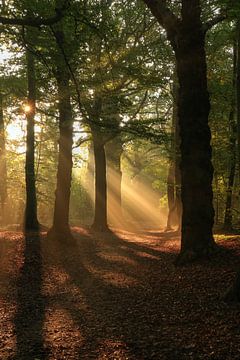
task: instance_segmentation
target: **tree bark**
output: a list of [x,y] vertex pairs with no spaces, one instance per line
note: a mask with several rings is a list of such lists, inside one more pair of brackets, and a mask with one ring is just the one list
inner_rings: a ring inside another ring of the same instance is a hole
[[[240,20],[237,20],[236,29],[237,52],[236,59],[236,106],[237,128],[237,143],[238,147],[237,151],[238,161],[239,181],[240,183]],[[240,302],[240,270],[239,270],[236,275],[235,279],[232,285],[227,292],[224,297],[224,301],[228,303],[235,302]]]
[[33,54],[27,49],[26,51],[27,67],[28,93],[28,99],[27,104],[30,109],[26,109],[27,126],[26,149],[25,175],[26,185],[26,199],[25,216],[24,225],[25,231],[38,230],[39,228],[39,224],[37,216],[37,199],[36,192],[35,169],[35,144],[34,121],[36,109],[36,90],[35,67],[35,62]]
[[[176,225],[178,233],[181,229],[182,206],[181,201],[181,185],[180,162],[181,157],[180,152],[180,137],[179,130],[178,107],[178,100],[179,90],[176,71],[174,72],[173,81],[173,113],[172,117],[173,135],[173,140],[172,152],[173,154],[172,169],[170,165],[169,171],[168,184],[168,195],[170,207],[169,208],[169,212],[167,226],[166,230],[170,229]],[[173,193],[171,196],[171,191]],[[171,187],[171,183],[173,184]]]
[[181,252],[178,261],[181,262],[188,259],[208,254],[213,247],[214,242],[213,238],[212,229],[214,223],[213,194],[212,189],[213,167],[211,161],[211,136],[208,123],[208,119],[210,108],[209,96],[207,88],[207,81],[206,58],[204,46],[204,35],[201,30],[202,26],[200,20],[200,12],[197,5],[198,1],[193,1],[189,8],[185,8],[185,20],[180,32],[178,46],[175,46],[179,84],[179,119],[181,143],[180,147],[181,151],[181,162],[182,196],[183,211],[182,218],[182,231]]
[[240,20],[238,20],[236,26],[236,39],[237,45],[236,64],[236,108],[237,128],[237,149],[238,169],[238,181],[240,185]]
[[223,229],[230,232],[233,228],[232,221],[232,200],[234,181],[235,177],[236,163],[236,148],[237,132],[237,128],[235,120],[236,96],[235,97],[236,91],[236,62],[237,54],[236,43],[235,41],[233,52],[234,53],[233,60],[233,92],[229,117],[230,142],[229,146],[230,160],[230,169],[229,173],[227,191],[226,200],[226,204],[224,222]]
[[59,149],[57,175],[57,183],[55,195],[55,201],[53,221],[53,225],[48,234],[49,237],[64,241],[72,238],[69,222],[69,211],[71,187],[72,167],[72,155],[73,133],[73,121],[71,104],[69,82],[69,75],[66,68],[60,66],[57,70],[57,77],[58,95],[59,101],[58,105],[59,109]]
[[180,164],[181,160],[180,145],[180,132],[179,123],[178,110],[179,88],[177,78],[177,74],[175,74],[173,90],[174,105],[173,114],[174,123],[175,131],[174,136],[175,134],[174,143],[175,147],[174,152],[174,156],[175,168],[174,166],[175,175],[174,173],[175,179],[175,219],[177,227],[177,231],[179,232],[181,231],[182,211],[181,188],[181,179]]
[[109,230],[107,220],[107,189],[106,166],[106,160],[105,149],[104,147],[105,143],[101,135],[97,130],[92,128],[93,143],[94,149],[95,171],[95,201],[94,216],[94,220],[92,225],[92,229],[96,231],[104,232]]
[[107,181],[108,189],[108,218],[111,218],[111,212],[114,211],[114,217],[112,220],[114,224],[122,226],[123,224],[122,199],[122,181],[121,160],[121,156],[123,152],[122,144],[123,145],[121,138],[118,136],[106,144],[107,161],[108,175]]
[[4,118],[3,109],[3,96],[0,92],[0,171],[1,175],[0,182],[0,190],[1,212],[1,222],[3,226],[6,222],[6,204],[8,195],[7,190],[7,172],[6,155],[5,134]]
[[166,228],[166,231],[172,230],[175,224],[174,218],[175,208],[175,183],[174,179],[175,169],[175,165],[173,161],[171,160],[169,167],[167,181],[167,189],[168,209],[168,216]]
[[201,21],[200,0],[182,0],[181,21],[166,7],[166,1],[146,0],[145,1],[162,26],[166,29],[168,37],[175,53],[179,88],[178,114],[179,120],[181,144],[181,162],[180,166],[181,172],[182,190],[181,194],[182,202],[182,210],[181,251],[175,263],[181,264],[209,254],[215,246],[212,230],[214,221],[213,194],[212,189],[213,167],[211,161],[211,135],[208,120],[210,108],[209,96],[207,86],[207,73],[205,47],[205,32]]

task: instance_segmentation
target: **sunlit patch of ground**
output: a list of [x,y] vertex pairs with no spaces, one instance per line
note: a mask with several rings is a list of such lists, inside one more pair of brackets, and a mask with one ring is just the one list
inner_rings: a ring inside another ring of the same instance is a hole
[[43,233],[40,240],[35,234],[25,239],[21,233],[7,232],[0,234],[0,360],[67,359],[71,360],[84,359],[155,360],[182,359],[215,359],[234,360],[240,358],[239,305],[228,306],[221,301],[221,296],[232,281],[239,263],[240,249],[240,236],[227,237],[218,235],[217,240],[223,249],[212,258],[182,268],[174,267],[173,262],[180,245],[177,233],[171,232],[164,233],[161,229],[146,230],[138,233],[116,229],[112,233],[106,234],[94,233],[86,228],[74,228],[75,242],[67,243],[49,242]]

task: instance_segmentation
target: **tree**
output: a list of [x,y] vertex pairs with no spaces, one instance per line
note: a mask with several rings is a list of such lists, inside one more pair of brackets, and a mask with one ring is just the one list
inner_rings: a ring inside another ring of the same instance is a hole
[[175,53],[179,90],[178,112],[181,143],[181,170],[182,190],[181,195],[183,208],[182,219],[182,227],[181,250],[176,263],[181,263],[210,253],[215,246],[212,231],[214,221],[213,194],[212,189],[213,167],[211,161],[211,147],[210,143],[211,137],[208,121],[210,106],[207,84],[207,72],[205,48],[205,36],[208,29],[223,19],[222,15],[204,24],[201,20],[201,9],[200,0],[181,0],[181,18],[177,17],[169,8],[165,0],[144,0],[159,23],[167,32],[167,36]]
[[[36,109],[36,86],[35,65],[35,61],[34,56],[28,47],[26,50],[27,77],[28,89],[28,94],[27,103],[25,106],[25,110],[27,121],[26,153],[25,173],[26,187],[26,202],[24,223],[24,227],[26,231],[33,230],[38,230],[39,226],[37,215],[37,201],[36,190],[35,167],[35,143],[34,124]],[[28,28],[27,37],[28,41],[32,40],[31,35]]]
[[232,83],[233,89],[232,93],[232,98],[229,115],[229,133],[230,131],[229,140],[229,154],[230,152],[229,171],[227,189],[226,200],[226,204],[224,220],[224,225],[223,223],[224,230],[230,231],[233,230],[232,217],[232,206],[233,190],[236,168],[236,151],[237,129],[235,117],[236,111],[236,60],[237,56],[236,52],[236,41],[234,41],[233,50],[233,78]]
[[180,167],[179,169],[180,161],[179,136],[178,109],[178,86],[176,77],[176,73],[174,70],[173,79],[173,84],[172,95],[173,99],[172,122],[172,139],[169,169],[168,173],[167,184],[168,206],[169,209],[166,230],[171,230],[175,225],[179,231],[181,228],[181,186]]
[[[156,119],[156,114],[152,115],[152,110],[145,110],[150,102],[151,107],[157,107],[156,103],[161,95],[157,94],[159,87],[169,81],[164,76],[162,81],[156,80],[157,69],[162,72],[160,64],[152,59],[151,52],[161,52],[162,48],[155,44],[161,44],[161,36],[156,37],[156,28],[154,22],[147,13],[146,9],[135,2],[128,5],[127,10],[123,8],[120,1],[113,1],[110,10],[108,1],[92,2],[93,10],[92,21],[95,25],[94,30],[86,36],[88,44],[83,44],[81,48],[85,48],[85,52],[81,51],[81,58],[88,60],[82,63],[79,72],[82,76],[78,82],[80,86],[82,108],[86,109],[84,120],[92,130],[94,146],[98,149],[95,153],[95,162],[102,162],[94,168],[96,172],[95,213],[94,228],[107,228],[107,213],[106,209],[107,197],[106,172],[102,165],[106,163],[104,146],[107,141],[122,133],[130,133],[136,136],[158,138],[160,142],[159,133],[165,133],[161,129],[161,119]],[[118,185],[118,200],[120,200],[120,187]],[[122,177],[118,177],[120,185]],[[101,11],[101,17],[97,16]],[[136,62],[140,66],[136,68]]]
[[7,175],[6,154],[5,133],[4,115],[3,106],[3,99],[4,97],[2,92],[0,92],[0,172],[1,176],[0,185],[0,192],[1,214],[1,223],[4,224],[5,222],[5,215],[7,196],[8,196],[7,191]]
[[117,216],[117,219],[112,217],[113,224],[119,226],[123,225],[124,221],[123,222],[122,201],[122,175],[121,162],[121,158],[123,151],[123,140],[121,135],[115,137],[110,141],[105,146],[107,157],[107,172],[108,194],[108,217],[111,218],[111,214]]
[[72,238],[71,231],[69,225],[69,209],[71,188],[72,166],[73,125],[73,119],[71,102],[70,79],[70,73],[64,58],[65,35],[62,24],[60,24],[54,32],[57,43],[57,55],[55,59],[55,74],[57,82],[58,96],[59,124],[59,154],[58,158],[57,181],[55,196],[55,202],[52,228],[48,231],[48,237],[53,239],[66,240]]

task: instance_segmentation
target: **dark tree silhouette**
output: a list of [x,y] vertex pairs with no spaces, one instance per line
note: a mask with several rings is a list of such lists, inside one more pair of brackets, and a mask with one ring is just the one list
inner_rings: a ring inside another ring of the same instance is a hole
[[27,68],[28,90],[28,100],[27,102],[28,108],[26,108],[27,128],[26,151],[25,175],[26,183],[26,200],[25,215],[24,224],[25,230],[38,230],[39,226],[37,215],[37,203],[35,173],[35,145],[34,124],[34,120],[36,109],[36,90],[35,67],[35,63],[34,56],[29,49],[26,50]]
[[179,121],[181,144],[181,170],[182,190],[181,194],[183,207],[182,220],[182,228],[181,251],[176,262],[182,263],[211,252],[215,245],[212,232],[214,220],[214,211],[212,202],[213,196],[212,189],[213,167],[211,161],[211,136],[208,121],[210,106],[207,84],[207,72],[205,48],[205,35],[207,30],[222,19],[221,15],[207,24],[202,24],[200,0],[181,0],[181,18],[179,18],[168,8],[165,0],[144,0],[159,23],[167,31],[167,36],[175,53],[177,73],[179,85],[178,115]]

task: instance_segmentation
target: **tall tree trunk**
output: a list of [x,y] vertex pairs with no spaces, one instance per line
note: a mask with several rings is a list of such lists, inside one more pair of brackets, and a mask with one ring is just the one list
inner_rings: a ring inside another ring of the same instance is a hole
[[232,224],[232,198],[234,182],[236,166],[236,149],[237,131],[237,127],[235,121],[235,107],[236,103],[235,98],[236,90],[235,92],[236,86],[236,62],[237,54],[236,43],[235,41],[233,52],[234,52],[233,61],[233,92],[229,117],[230,145],[229,143],[230,163],[230,169],[229,173],[227,190],[226,203],[224,222],[224,226],[223,226],[225,230],[231,231],[233,227]]
[[[236,32],[237,48],[236,69],[236,98],[237,132],[237,136],[238,152],[237,154],[238,158],[238,162],[239,180],[240,182],[240,20],[238,20],[236,26]],[[240,302],[240,270],[238,270],[234,281],[232,285],[228,290],[224,297],[224,300],[229,303],[230,302]]]
[[93,143],[94,149],[95,171],[95,199],[94,220],[92,225],[92,229],[103,232],[109,230],[107,222],[107,187],[106,170],[106,166],[105,143],[102,138],[102,136],[97,130],[92,128]]
[[86,204],[84,211],[83,218],[84,223],[88,225],[92,223],[93,222],[94,208],[95,189],[94,188],[95,184],[94,179],[95,168],[94,161],[94,150],[93,141],[91,141],[88,148],[88,159],[86,173],[84,186],[87,193]]
[[197,8],[189,4],[189,9],[185,9],[185,15],[186,19],[179,35],[179,45],[175,48],[177,63],[177,70],[179,82],[179,119],[181,142],[181,162],[180,166],[181,170],[182,190],[181,194],[183,207],[182,222],[182,231],[181,252],[177,262],[184,262],[199,256],[207,254],[213,247],[214,242],[212,230],[214,221],[213,194],[212,189],[213,167],[211,161],[211,136],[208,122],[208,118],[210,109],[209,96],[207,88],[206,63],[206,58],[204,46],[204,36],[201,31],[200,12],[198,17]]
[[60,66],[57,71],[57,77],[58,95],[59,101],[58,105],[59,109],[59,149],[57,175],[57,183],[55,195],[55,201],[53,221],[53,225],[48,234],[49,237],[61,240],[71,239],[72,237],[69,222],[69,211],[71,187],[72,165],[72,155],[73,133],[73,121],[71,104],[69,82],[69,75],[67,70],[64,66]]
[[168,194],[169,212],[167,226],[167,230],[172,228],[173,226],[177,226],[177,231],[181,231],[181,218],[182,214],[181,193],[181,185],[180,162],[181,157],[180,152],[180,137],[179,130],[178,107],[178,98],[179,90],[176,71],[173,77],[173,113],[172,117],[173,137],[172,141],[173,143],[172,149],[173,157],[172,163],[169,169],[169,174],[167,183],[168,185]]
[[215,170],[214,175],[215,191],[215,225],[218,225],[219,223],[219,187],[218,174]]
[[1,222],[3,226],[6,222],[6,204],[8,195],[7,192],[7,173],[6,156],[5,135],[4,119],[3,108],[3,96],[0,92],[0,175],[1,173],[0,182],[0,190],[1,212]]
[[121,158],[123,151],[122,142],[121,137],[117,136],[112,140],[106,144],[107,161],[108,175],[108,183],[107,181],[108,187],[108,217],[112,218],[111,217],[111,211],[114,211],[114,216],[112,216],[114,224],[122,226],[123,224],[122,199],[122,179],[121,162]]
[[175,208],[175,183],[174,179],[175,169],[175,164],[173,160],[171,160],[169,166],[167,181],[167,189],[168,209],[168,217],[167,221],[166,230],[167,231],[171,230],[174,226],[175,224],[174,218]]
[[174,151],[175,159],[174,157],[175,165],[174,169],[175,173],[175,219],[177,227],[177,231],[181,231],[182,215],[182,211],[181,188],[181,177],[180,164],[181,160],[180,145],[180,129],[179,125],[178,108],[178,102],[179,90],[177,78],[175,76],[174,83],[173,93],[174,101],[174,106],[173,113],[175,129],[175,137],[174,141],[175,147]]
[[237,126],[237,147],[238,169],[238,181],[240,185],[240,20],[237,20],[236,29],[236,39],[237,45],[236,64],[236,108]]
[[214,221],[213,194],[212,189],[213,167],[211,161],[211,135],[208,120],[210,109],[209,95],[207,87],[207,73],[205,47],[205,31],[201,19],[201,9],[200,0],[182,0],[181,19],[176,17],[167,6],[165,0],[144,0],[160,23],[167,30],[167,35],[175,52],[179,91],[178,111],[181,143],[181,172],[182,190],[181,194],[182,202],[182,212],[181,251],[175,263],[181,264],[207,254],[215,247],[212,230]]
[[35,62],[33,54],[28,50],[26,50],[27,68],[28,92],[28,100],[26,109],[27,127],[26,150],[25,176],[26,182],[26,198],[25,217],[24,226],[26,231],[33,230],[38,230],[39,226],[37,215],[37,201],[35,179],[35,143],[34,124],[34,120],[36,108],[36,90],[35,67]]

